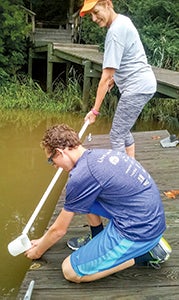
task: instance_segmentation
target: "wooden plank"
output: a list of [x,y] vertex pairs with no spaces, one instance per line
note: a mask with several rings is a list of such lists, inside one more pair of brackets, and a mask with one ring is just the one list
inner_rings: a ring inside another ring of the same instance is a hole
[[159,82],[158,80],[157,85],[157,92],[164,95],[167,95],[168,98],[172,98],[179,99],[179,88],[177,88],[173,85],[171,86],[167,85],[167,82],[166,81],[162,82]]
[[[17,299],[22,299],[31,280],[35,280],[34,290],[32,296],[32,300],[51,299],[94,299],[99,300],[107,299],[111,300],[118,299],[123,300],[154,299],[175,300],[179,299],[179,203],[179,199],[169,199],[164,195],[164,191],[171,189],[179,189],[179,147],[171,148],[162,148],[160,144],[160,140],[168,136],[168,131],[163,131],[140,132],[134,133],[136,144],[138,160],[147,166],[147,170],[154,176],[158,184],[162,198],[166,216],[167,229],[164,236],[170,241],[173,251],[170,259],[165,263],[161,265],[161,269],[157,270],[152,268],[136,266],[97,281],[89,283],[77,284],[66,281],[63,277],[61,269],[61,262],[72,252],[66,245],[67,240],[75,236],[79,236],[88,233],[89,229],[85,215],[76,215],[73,221],[66,236],[45,253],[41,259],[33,262],[30,269],[27,273],[21,286]],[[109,135],[94,135],[90,143],[87,138],[83,145],[88,148],[110,148]],[[65,189],[64,189],[57,204],[52,217],[47,228],[53,223],[63,206],[65,195]],[[161,137],[155,141],[154,137]],[[103,218],[104,224],[108,221]]]
[[166,69],[158,68],[153,66],[152,68],[156,77],[160,83],[164,82],[169,86],[174,87],[179,86],[179,72]]
[[57,56],[59,52],[60,57],[62,55],[66,55],[66,57],[70,57],[70,59],[77,58],[82,62],[88,60],[92,62],[94,62],[100,65],[102,64],[102,57],[103,57],[102,53],[90,49],[72,48],[70,49],[66,48],[62,47],[64,48],[55,48]]

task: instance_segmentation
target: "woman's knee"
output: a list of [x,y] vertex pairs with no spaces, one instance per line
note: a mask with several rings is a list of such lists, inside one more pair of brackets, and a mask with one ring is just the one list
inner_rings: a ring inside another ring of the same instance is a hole
[[81,281],[81,277],[76,274],[72,267],[70,260],[70,256],[69,256],[63,261],[62,266],[62,271],[65,279],[72,282],[76,283],[80,283]]
[[110,134],[110,141],[112,149],[118,149],[119,151],[119,148],[121,152],[125,152],[125,138],[116,132],[111,129]]

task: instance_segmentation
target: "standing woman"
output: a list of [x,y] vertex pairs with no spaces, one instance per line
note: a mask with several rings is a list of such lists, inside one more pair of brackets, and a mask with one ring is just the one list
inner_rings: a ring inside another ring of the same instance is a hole
[[102,73],[97,90],[95,102],[93,107],[90,112],[86,115],[85,120],[89,119],[90,123],[94,123],[106,94],[112,88],[115,82],[121,95],[114,116],[110,133],[110,139],[112,148],[125,152],[131,157],[135,157],[135,146],[134,139],[130,131],[136,121],[144,106],[153,96],[156,91],[156,80],[151,67],[148,63],[144,49],[137,30],[129,18],[123,15],[116,13],[113,8],[113,4],[111,0],[85,0],[79,16],[83,17],[86,14],[90,14],[93,22],[97,23],[101,27],[107,27],[108,29],[105,41],[104,57],[102,67]]

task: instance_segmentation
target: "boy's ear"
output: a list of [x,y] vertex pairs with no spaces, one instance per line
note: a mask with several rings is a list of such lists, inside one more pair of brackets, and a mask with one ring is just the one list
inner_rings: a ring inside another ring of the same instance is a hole
[[56,150],[59,154],[63,155],[64,150],[60,149],[61,148],[56,148]]

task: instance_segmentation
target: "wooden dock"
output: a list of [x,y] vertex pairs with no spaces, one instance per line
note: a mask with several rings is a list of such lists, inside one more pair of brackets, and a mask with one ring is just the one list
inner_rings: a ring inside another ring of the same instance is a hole
[[[98,45],[84,45],[80,44],[68,43],[56,43],[58,42],[50,43],[45,42],[36,42],[33,48],[30,49],[29,54],[29,64],[28,73],[32,78],[32,71],[33,59],[37,59],[36,58],[45,60],[47,64],[47,90],[52,92],[53,74],[53,63],[66,64],[66,74],[68,74],[68,71],[71,65],[76,64],[82,66],[84,70],[83,73],[84,77],[83,86],[83,99],[85,104],[84,111],[88,106],[87,100],[89,97],[89,92],[92,85],[96,83],[96,79],[98,81],[101,75],[102,67],[103,53],[98,51]],[[154,72],[157,80],[157,92],[166,97],[179,99],[179,72],[153,67]]]
[[[161,131],[139,132],[133,134],[135,136],[137,158],[153,177],[158,185],[165,208],[167,225],[167,229],[164,235],[170,243],[173,249],[172,255],[168,261],[161,265],[161,269],[154,269],[150,267],[133,267],[95,282],[78,284],[68,282],[63,277],[61,269],[61,264],[65,257],[69,255],[71,251],[66,245],[66,241],[72,237],[88,233],[88,228],[85,216],[79,215],[75,216],[73,221],[66,236],[44,254],[42,258],[33,262],[23,281],[18,295],[17,300],[23,299],[28,286],[31,280],[35,280],[34,288],[31,300],[52,299],[75,300],[79,299],[88,300],[110,300],[114,299],[127,300],[175,300],[179,299],[179,196],[174,199],[170,199],[165,196],[163,192],[173,189],[179,189],[179,147],[169,148],[162,148],[159,141],[168,136],[168,131]],[[109,139],[109,135],[97,135],[92,137],[92,142],[85,140],[84,145],[88,148],[110,148]],[[64,202],[65,192],[63,192],[58,202],[53,215],[48,226],[53,223],[59,213]]]

